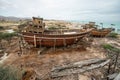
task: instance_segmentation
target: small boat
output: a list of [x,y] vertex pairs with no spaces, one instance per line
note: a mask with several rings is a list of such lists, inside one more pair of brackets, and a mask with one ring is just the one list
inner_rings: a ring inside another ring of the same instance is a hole
[[43,18],[39,18],[33,17],[33,21],[29,24],[28,25],[23,31],[22,29],[22,36],[23,36],[25,41],[29,44],[31,44],[35,46],[35,47],[38,46],[53,47],[65,46],[73,44],[81,39],[86,36],[90,34],[89,33],[91,32],[91,29],[88,29],[84,31],[85,30],[75,29],[65,30],[67,29],[61,30],[62,29],[58,30],[46,30],[45,28],[45,24],[43,22]]

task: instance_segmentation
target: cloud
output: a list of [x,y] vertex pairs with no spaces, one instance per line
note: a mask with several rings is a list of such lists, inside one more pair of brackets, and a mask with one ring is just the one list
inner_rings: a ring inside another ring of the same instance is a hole
[[0,10],[7,10],[7,9],[15,7],[16,6],[7,0],[0,0]]
[[0,3],[0,7],[1,11],[0,15],[16,16],[20,17],[24,17],[39,16],[43,16],[41,17],[52,19],[50,18],[57,19],[65,19],[70,20],[68,19],[85,20],[107,20],[105,21],[109,20],[120,21],[118,17],[120,16],[120,9],[119,11],[120,4],[119,6],[120,0],[88,0],[1,0]]

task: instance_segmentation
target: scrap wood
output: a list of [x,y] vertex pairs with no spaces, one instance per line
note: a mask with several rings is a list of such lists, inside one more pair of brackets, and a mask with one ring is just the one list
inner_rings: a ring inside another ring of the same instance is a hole
[[115,78],[114,80],[120,80],[120,72]]
[[72,67],[76,68],[80,68],[84,66],[92,64],[101,62],[105,60],[106,59],[88,59],[90,60],[86,60],[77,62],[71,64],[65,65],[59,67],[55,67],[51,70],[53,71],[57,70],[55,71],[60,71],[65,69],[74,68]]
[[115,78],[118,74],[119,73],[114,73],[112,74],[111,74],[107,76],[110,80]]
[[78,73],[82,73],[88,71],[99,68],[104,66],[110,62],[110,59],[107,60],[103,59],[92,59],[88,60],[82,61],[75,63],[73,63],[73,65],[68,66],[70,65],[64,65],[66,66],[54,68],[51,72],[51,77],[54,77],[52,78],[56,77],[60,77],[69,75]]

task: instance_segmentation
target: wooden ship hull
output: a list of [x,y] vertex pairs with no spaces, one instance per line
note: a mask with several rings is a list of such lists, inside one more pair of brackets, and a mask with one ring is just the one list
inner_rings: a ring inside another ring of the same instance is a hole
[[53,34],[49,35],[51,34],[46,34],[32,33],[22,32],[22,36],[23,36],[25,41],[29,44],[31,44],[35,46],[36,47],[37,46],[41,46],[52,47],[65,46],[70,45],[78,41],[89,34],[90,32],[90,30],[88,31],[75,34],[62,34],[56,35],[58,34]]
[[98,37],[104,37],[108,35],[111,31],[112,30],[101,30],[93,29],[91,32],[91,36]]
[[53,47],[60,46],[65,46],[70,45],[78,41],[89,34],[91,30],[89,29],[88,29],[84,31],[83,31],[76,29],[56,29],[58,30],[51,29],[53,30],[47,29],[45,27],[45,23],[43,22],[43,18],[39,18],[33,17],[33,18],[32,22],[28,23],[26,27],[22,30],[22,35],[25,41],[29,44],[31,44],[35,46],[35,47],[38,46],[52,47],[53,45]]
[[102,25],[102,29],[98,29],[99,25],[96,25],[95,22],[89,22],[88,24],[82,25],[83,29],[92,29],[92,30],[90,34],[91,36],[96,37],[103,37],[107,36],[110,32],[116,30],[113,28],[103,28],[103,23],[101,23]]

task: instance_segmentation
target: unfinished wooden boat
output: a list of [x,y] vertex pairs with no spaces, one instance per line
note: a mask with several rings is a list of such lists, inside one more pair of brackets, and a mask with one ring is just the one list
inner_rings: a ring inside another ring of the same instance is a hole
[[54,46],[52,47],[59,46],[65,46],[73,44],[73,43],[78,41],[89,34],[91,30],[90,29],[83,31],[76,29],[72,30],[74,29],[70,30],[53,30],[55,31],[49,30],[45,30],[45,24],[43,23],[43,19],[41,18],[37,18],[33,17],[33,22],[28,25],[22,32],[22,36],[23,36],[25,41],[29,44],[33,44],[35,46],[43,46],[50,47]]
[[91,36],[98,37],[104,37],[108,35],[112,30],[111,28],[105,28],[103,29],[93,29],[91,32]]
[[94,37],[103,37],[107,36],[110,32],[116,30],[113,28],[106,28],[98,29],[99,25],[96,25],[95,22],[90,22],[87,24],[81,26],[85,29],[89,29],[87,28],[92,29],[91,34],[90,35]]

